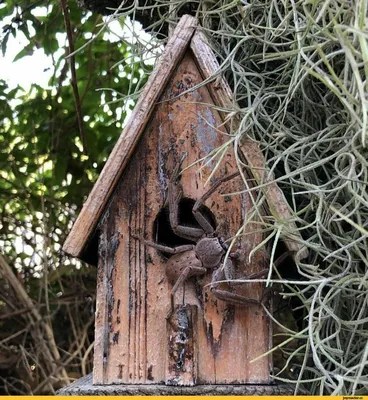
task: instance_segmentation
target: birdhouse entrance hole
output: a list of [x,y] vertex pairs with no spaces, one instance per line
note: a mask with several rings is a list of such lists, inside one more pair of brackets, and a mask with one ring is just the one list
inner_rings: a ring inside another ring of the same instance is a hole
[[[170,225],[169,208],[168,204],[161,208],[155,219],[153,229],[153,238],[154,242],[171,247],[187,244],[193,244],[193,242],[186,239],[182,238],[175,234]],[[190,198],[185,197],[180,200],[179,207],[179,221],[180,225],[200,228],[200,226],[194,217],[192,211],[194,205],[196,201]],[[216,220],[214,215],[207,206],[203,206],[199,209],[216,230]],[[173,255],[171,254],[156,250],[167,259],[168,259]]]

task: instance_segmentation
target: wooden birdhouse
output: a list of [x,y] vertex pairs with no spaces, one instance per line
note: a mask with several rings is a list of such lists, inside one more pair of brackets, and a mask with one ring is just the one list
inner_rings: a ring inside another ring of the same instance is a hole
[[[223,111],[232,105],[230,89],[223,79],[208,80],[219,69],[216,59],[197,27],[194,17],[183,16],[173,33],[128,122],[64,245],[64,252],[98,266],[98,275],[93,382],[94,390],[80,392],[98,394],[98,387],[103,393],[154,394],[200,394],[212,387],[210,393],[252,393],[255,389],[270,393],[281,393],[270,379],[271,359],[267,355],[251,363],[271,347],[271,325],[266,310],[271,307],[262,283],[231,284],[228,279],[255,279],[264,278],[268,270],[269,258],[266,250],[256,251],[249,264],[248,254],[264,239],[259,226],[253,225],[241,230],[252,207],[253,196],[246,189],[262,178],[253,175],[249,181],[249,170],[238,173],[241,162],[265,169],[262,154],[253,142],[236,147]],[[231,240],[239,231],[241,239]],[[289,248],[295,246],[290,239]]]

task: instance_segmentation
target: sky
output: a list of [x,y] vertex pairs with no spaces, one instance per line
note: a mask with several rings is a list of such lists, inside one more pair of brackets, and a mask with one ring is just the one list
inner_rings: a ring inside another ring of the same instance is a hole
[[[45,55],[42,49],[36,50],[32,55],[23,58],[14,63],[13,62],[14,57],[19,53],[28,42],[23,33],[18,31],[16,39],[11,34],[7,43],[7,50],[4,58],[1,52],[0,55],[0,79],[6,80],[11,88],[17,87],[17,83],[27,91],[33,82],[43,87],[46,87],[52,73],[52,62],[50,58]],[[31,12],[36,16],[44,16],[47,12],[46,8],[42,7],[38,7]],[[9,17],[0,22],[0,33],[2,30],[2,26],[10,22],[12,16]]]

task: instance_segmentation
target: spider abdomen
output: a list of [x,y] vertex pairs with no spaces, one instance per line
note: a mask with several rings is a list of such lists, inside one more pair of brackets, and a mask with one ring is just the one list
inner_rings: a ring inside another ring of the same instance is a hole
[[[191,251],[187,251],[173,255],[168,261],[166,265],[166,273],[168,280],[171,284],[175,284],[178,279],[186,267],[192,267],[196,267],[194,268],[202,267],[202,262],[198,258],[194,250],[189,250]],[[198,272],[192,272],[194,273],[189,273],[188,278],[194,275],[198,275]]]

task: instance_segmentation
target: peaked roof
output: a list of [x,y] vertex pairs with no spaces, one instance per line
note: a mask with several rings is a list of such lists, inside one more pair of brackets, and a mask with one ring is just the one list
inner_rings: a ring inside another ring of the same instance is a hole
[[[189,47],[191,50],[200,72],[205,80],[214,76],[219,71],[219,65],[215,56],[208,44],[204,35],[197,27],[197,22],[195,18],[185,14],[180,20],[147,82],[125,128],[119,138],[100,175],[71,230],[63,246],[63,250],[70,255],[89,261],[88,255],[85,251],[88,245],[95,242],[94,234],[98,223],[123,172],[128,163],[160,97],[173,72]],[[245,139],[246,143],[240,146],[247,165],[255,168],[252,172],[257,183],[267,185],[264,192],[269,204],[275,205],[269,209],[277,220],[287,221],[293,225],[289,231],[295,231],[294,239],[299,237],[294,223],[290,222],[291,214],[283,194],[276,183],[271,183],[271,177],[265,178],[265,160],[262,153],[257,144],[249,139]],[[220,76],[215,81],[211,80],[207,86],[215,104],[220,108],[232,110],[233,106],[232,93],[226,81]],[[289,250],[297,251],[301,250],[301,246],[289,237],[285,242]],[[305,258],[308,253],[303,248],[299,259]]]

